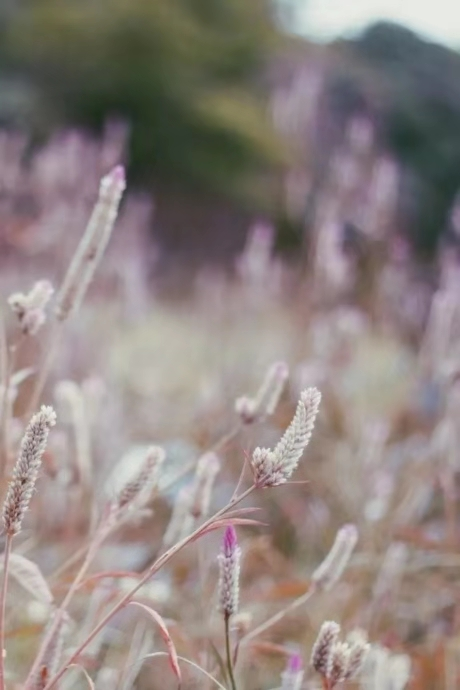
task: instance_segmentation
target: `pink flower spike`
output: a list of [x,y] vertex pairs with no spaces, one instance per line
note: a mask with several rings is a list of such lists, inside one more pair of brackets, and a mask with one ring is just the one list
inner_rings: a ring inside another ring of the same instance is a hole
[[240,570],[241,550],[238,545],[236,533],[234,527],[231,525],[226,528],[222,545],[221,553],[218,557],[219,569],[219,607],[227,619],[231,616],[237,613],[239,600],[239,578]]
[[126,181],[125,169],[123,165],[116,165],[109,174],[112,177],[113,181],[123,185],[127,182]]
[[301,656],[296,653],[290,656],[287,665],[286,669],[282,674],[281,679],[282,681],[281,690],[300,690],[303,682],[304,674],[303,664]]
[[238,544],[236,532],[233,525],[229,525],[226,529],[224,536],[223,543],[223,553],[225,557],[230,558],[233,554]]
[[301,671],[303,664],[301,656],[299,654],[295,653],[290,656],[288,663],[288,668],[289,672],[294,673],[298,673]]

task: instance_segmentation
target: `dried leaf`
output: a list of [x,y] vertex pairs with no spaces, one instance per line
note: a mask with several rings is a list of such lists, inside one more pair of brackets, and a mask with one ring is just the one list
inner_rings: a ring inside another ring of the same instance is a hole
[[133,579],[140,579],[141,577],[140,573],[133,571],[118,571],[114,570],[112,571],[104,571],[94,574],[90,576],[84,580],[79,584],[78,589],[82,589],[93,583],[94,584],[103,579],[122,579],[126,578]]
[[34,374],[36,370],[32,367],[28,367],[17,371],[13,373],[11,377],[10,384],[13,387],[17,387],[28,378]]
[[260,521],[256,520],[241,518],[224,518],[220,520],[217,520],[206,527],[200,532],[196,536],[192,541],[199,538],[208,533],[215,530],[224,528],[230,525],[249,526],[266,526],[267,524]]
[[161,635],[167,647],[171,667],[180,684],[182,680],[181,671],[179,665],[177,653],[176,649],[165,623],[162,617],[154,610],[150,607],[139,602],[132,601],[130,604],[140,607],[150,615],[157,624],[159,626]]
[[86,680],[90,689],[91,690],[95,690],[95,686],[93,681],[84,667],[79,664],[75,663],[69,665],[69,668],[75,668],[81,671],[85,677]]
[[269,588],[262,596],[263,600],[271,600],[276,601],[276,600],[292,598],[293,599],[297,598],[305,594],[310,588],[310,581],[284,581],[276,584]]
[[23,556],[16,554],[11,554],[9,560],[9,565],[8,572],[9,576],[13,578],[28,592],[36,599],[47,604],[53,603],[53,596],[45,579],[38,566],[33,562]]

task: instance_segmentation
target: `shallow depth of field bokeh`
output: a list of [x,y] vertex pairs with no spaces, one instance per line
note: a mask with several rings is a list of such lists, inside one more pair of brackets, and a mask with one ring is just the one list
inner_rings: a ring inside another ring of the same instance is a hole
[[[41,690],[115,602],[135,584],[157,557],[228,503],[239,481],[243,490],[252,484],[250,461],[255,446],[273,448],[291,421],[302,390],[316,386],[323,396],[313,435],[290,483],[256,490],[240,507],[249,511],[233,516],[242,552],[239,613],[230,631],[237,690],[329,689],[310,665],[311,650],[323,621],[336,620],[345,632],[364,629],[372,646],[361,676],[342,686],[370,690],[453,690],[460,687],[460,198],[460,55],[425,41],[401,27],[380,23],[359,37],[322,46],[289,33],[289,15],[260,0],[53,2],[38,3],[0,3],[0,405],[1,485],[5,494],[26,424],[43,402],[57,413],[29,513],[12,549],[30,564],[10,572],[5,615],[6,687]],[[225,664],[225,630],[217,593],[223,524],[178,551],[137,593],[136,600],[161,615],[170,639],[140,607],[126,606],[109,621],[58,683],[62,690],[85,687],[150,690],[177,688],[178,679],[165,652],[178,651],[183,689],[231,687]],[[158,485],[145,508],[108,535],[93,557],[68,609],[58,658],[27,686],[23,684],[45,631],[80,567],[108,497],[137,472],[151,444],[166,450]],[[127,186],[107,249],[79,309],[61,323],[54,313],[55,299],[97,199],[100,179],[120,164],[126,167]],[[55,288],[41,329],[25,335],[7,298],[47,278]],[[247,423],[237,399],[256,395],[269,367],[284,361],[290,372],[274,414]],[[312,576],[333,545],[338,529],[350,523],[357,527],[359,539],[344,573],[332,587],[312,587]],[[209,504],[197,510],[190,502],[209,450],[216,454],[210,466]],[[300,654],[305,672],[301,686],[288,685],[283,673],[292,654]],[[251,634],[278,612],[285,612],[274,624]],[[290,606],[311,589],[303,604]]]

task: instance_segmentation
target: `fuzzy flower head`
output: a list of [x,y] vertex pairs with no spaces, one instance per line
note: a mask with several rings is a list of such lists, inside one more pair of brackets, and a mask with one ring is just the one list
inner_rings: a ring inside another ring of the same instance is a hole
[[117,217],[122,196],[126,186],[125,172],[123,166],[118,165],[101,179],[98,198],[85,231],[80,241],[57,296],[55,307],[55,314],[59,320],[64,320],[71,314],[78,310],[93,279],[96,270],[106,250]]
[[322,626],[312,649],[311,664],[315,671],[321,675],[331,690],[345,681],[352,680],[361,672],[369,647],[364,631],[354,631],[348,636],[346,641],[339,640],[340,626],[332,621],[325,621]]
[[221,467],[220,459],[215,452],[206,452],[199,460],[197,464],[192,490],[193,498],[191,509],[192,516],[196,519],[206,516],[209,512],[214,484]]
[[352,524],[347,524],[338,530],[333,546],[324,560],[313,573],[311,581],[326,590],[330,589],[340,578],[348,564],[358,539],[358,532],[356,526]]
[[39,412],[32,417],[21,443],[19,454],[7,492],[3,507],[3,525],[6,533],[12,536],[20,531],[23,519],[29,505],[35,486],[43,454],[45,450],[50,428],[56,424],[56,416],[52,407],[42,406]]
[[289,372],[287,364],[281,361],[275,363],[270,366],[266,373],[263,381],[255,397],[243,396],[237,399],[235,403],[235,410],[245,424],[249,424],[261,418],[273,415],[277,406],[285,385]]
[[41,327],[46,322],[46,307],[54,291],[51,283],[47,280],[40,280],[36,282],[28,293],[23,293],[19,292],[11,294],[8,299],[8,303],[11,309],[17,318],[21,329],[24,334],[35,335]]
[[274,449],[256,448],[253,454],[251,463],[256,485],[262,488],[264,487],[277,486],[286,482],[292,475],[311,437],[321,398],[320,392],[315,388],[309,388],[302,392],[294,417],[286,431]]
[[238,545],[237,536],[234,527],[230,525],[226,529],[223,540],[221,553],[218,558],[220,574],[219,581],[219,603],[220,609],[227,618],[236,613],[237,613],[239,600],[239,578],[240,572],[241,550]]
[[335,621],[325,621],[322,625],[312,649],[311,656],[311,664],[315,671],[326,678],[327,675],[331,651],[333,647],[338,639],[340,632],[340,627]]
[[131,506],[142,507],[149,498],[158,481],[158,475],[165,458],[165,452],[161,447],[155,446],[151,446],[148,450],[144,461],[136,476],[124,485],[115,500],[115,507],[119,509]]

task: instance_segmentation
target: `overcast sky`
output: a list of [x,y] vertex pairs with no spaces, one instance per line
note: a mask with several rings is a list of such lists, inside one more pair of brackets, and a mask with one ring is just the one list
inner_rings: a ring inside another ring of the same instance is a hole
[[394,21],[405,25],[429,39],[444,43],[456,48],[460,48],[460,0],[297,0],[299,12],[299,32],[324,40],[333,38],[339,35],[355,33],[369,24],[382,19]]

